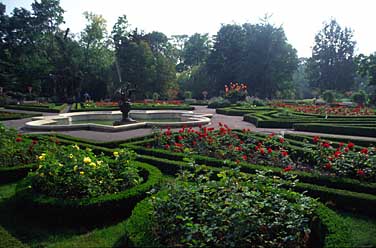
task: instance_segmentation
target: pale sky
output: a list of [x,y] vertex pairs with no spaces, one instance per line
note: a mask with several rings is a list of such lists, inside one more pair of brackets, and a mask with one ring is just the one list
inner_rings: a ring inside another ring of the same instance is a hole
[[[357,47],[356,53],[363,53],[367,54],[376,52],[376,13],[376,0],[240,0],[223,1],[219,0],[192,0],[186,1],[170,0],[60,0],[60,4],[66,12],[64,16],[66,23],[65,27],[69,27],[75,33],[79,32],[85,27],[85,21],[82,14],[85,11],[90,11],[104,16],[108,23],[109,32],[119,16],[125,14],[132,28],[137,28],[146,32],[159,31],[169,36],[176,34],[208,33],[211,35],[216,34],[222,24],[234,23],[241,24],[245,22],[255,23],[267,13],[272,15],[271,19],[274,24],[283,26],[288,40],[297,50],[300,57],[309,57],[314,43],[314,36],[322,27],[324,21],[328,21],[331,17],[335,18],[342,27],[349,27],[353,29]],[[33,0],[0,0],[6,5],[8,14],[15,7],[24,7],[29,9]]]

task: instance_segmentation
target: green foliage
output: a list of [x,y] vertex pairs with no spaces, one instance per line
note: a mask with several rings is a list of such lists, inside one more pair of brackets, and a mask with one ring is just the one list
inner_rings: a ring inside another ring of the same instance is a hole
[[187,99],[191,99],[192,97],[192,92],[190,91],[185,91],[184,94],[184,98]]
[[360,105],[362,105],[366,104],[367,100],[367,96],[365,92],[361,90],[361,91],[353,93],[352,98],[352,100],[356,103]]
[[213,97],[215,98],[211,98],[208,103],[208,107],[211,108],[219,108],[228,107],[232,104],[231,103],[228,99],[224,99],[223,97]]
[[1,238],[0,248],[25,248],[29,246],[27,246],[15,238],[10,234],[2,227],[0,225],[0,240]]
[[74,199],[88,197],[93,197],[123,191],[140,183],[142,180],[137,169],[131,166],[135,155],[132,151],[123,150],[115,151],[112,158],[101,155],[96,155],[88,148],[82,151],[77,144],[73,146],[52,147],[47,151],[39,156],[38,169],[30,175],[32,182],[32,187],[35,191],[50,196],[62,198]]
[[201,64],[202,63],[206,60],[210,52],[210,48],[211,46],[209,36],[208,34],[204,34],[202,35],[198,33],[196,33],[191,36],[187,40],[184,45],[183,54],[182,58],[183,56],[184,65],[188,67],[190,67]]
[[274,93],[278,90],[285,90],[286,86],[279,82],[291,81],[293,73],[296,69],[298,62],[296,51],[287,41],[284,31],[282,27],[276,27],[266,20],[257,24],[246,23],[241,26],[236,24],[227,25],[223,25],[216,35],[213,50],[208,59],[207,64],[210,82],[209,92],[214,94],[222,90],[225,84],[229,82],[247,82],[250,95],[262,97],[274,97]]
[[154,92],[153,95],[153,100],[156,101],[159,99],[160,95],[156,92]]
[[323,92],[323,98],[327,103],[331,103],[335,102],[336,98],[335,100],[335,94],[334,92],[330,90],[327,90]]
[[163,245],[172,246],[180,245],[187,246],[244,246],[245,244],[261,246],[269,245],[276,246],[295,246],[304,245],[308,240],[310,231],[309,224],[313,211],[314,203],[310,198],[302,196],[291,191],[281,190],[281,186],[289,183],[276,178],[271,180],[264,172],[252,178],[237,171],[222,171],[217,174],[219,181],[209,180],[213,175],[200,172],[198,167],[197,174],[184,172],[174,183],[167,186],[167,196],[157,196],[152,198],[153,214],[153,222],[151,227],[155,239]]
[[336,20],[332,19],[328,23],[324,23],[324,27],[315,37],[315,45],[313,48],[312,57],[308,59],[308,65],[310,85],[312,87],[317,87],[323,90],[339,90],[341,91],[350,90],[354,82],[355,71],[354,52],[355,42],[353,39],[353,32],[348,28],[342,29]]
[[44,141],[32,140],[25,138],[20,134],[16,130],[7,128],[0,124],[0,144],[1,142],[0,151],[0,167],[12,167],[31,164],[37,161],[36,155],[40,153],[45,151],[48,146]]

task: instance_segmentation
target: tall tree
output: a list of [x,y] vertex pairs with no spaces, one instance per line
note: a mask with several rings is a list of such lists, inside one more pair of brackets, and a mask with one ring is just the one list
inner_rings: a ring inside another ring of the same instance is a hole
[[266,21],[258,24],[254,24],[246,23],[241,26],[235,24],[222,26],[215,38],[214,49],[207,61],[209,79],[212,85],[211,90],[215,90],[217,93],[222,90],[224,85],[233,82],[244,82],[248,84],[249,88],[249,93],[261,97],[272,97],[288,89],[285,87],[291,87],[288,82],[292,81],[292,76],[298,64],[298,60],[295,49],[288,43],[282,27],[277,27]]
[[353,33],[351,29],[347,28],[342,29],[336,20],[332,19],[328,23],[324,23],[324,27],[315,37],[315,44],[313,48],[312,55],[308,62],[309,64],[309,78],[311,87],[316,87],[326,91],[326,89],[333,90],[338,90],[342,91],[349,90],[353,86],[355,73],[354,52],[354,48],[356,43],[353,39]]
[[183,54],[184,64],[189,67],[196,65],[198,65],[206,60],[209,54],[210,50],[210,46],[211,46],[208,34],[204,34],[202,35],[198,33],[196,33],[189,37],[189,39],[185,42],[184,47]]
[[96,99],[108,97],[108,84],[111,79],[112,67],[114,60],[114,53],[109,48],[110,45],[107,33],[106,22],[102,15],[98,15],[90,12],[84,12],[84,17],[86,18],[87,22],[86,26],[81,34],[80,43],[84,50],[84,61],[83,90],[88,92]]

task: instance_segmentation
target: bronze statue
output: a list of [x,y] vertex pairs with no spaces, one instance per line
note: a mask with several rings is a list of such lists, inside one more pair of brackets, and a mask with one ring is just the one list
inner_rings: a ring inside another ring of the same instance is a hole
[[114,125],[121,125],[125,124],[134,123],[135,121],[129,117],[129,113],[131,109],[131,105],[130,98],[135,89],[130,88],[130,83],[127,83],[126,85],[119,88],[116,92],[116,94],[119,98],[118,103],[120,110],[122,113],[122,118],[120,121],[116,121],[115,120]]

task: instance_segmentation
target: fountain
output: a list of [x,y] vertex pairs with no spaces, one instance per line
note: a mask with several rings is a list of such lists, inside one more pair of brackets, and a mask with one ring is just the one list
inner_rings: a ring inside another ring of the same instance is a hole
[[119,99],[118,103],[120,110],[122,113],[122,119],[114,122],[114,126],[116,126],[133,123],[136,121],[129,117],[129,113],[131,109],[131,104],[130,100],[131,94],[136,90],[130,88],[130,83],[127,83],[126,86],[123,86],[118,90],[116,95],[119,95]]
[[78,130],[91,130],[108,132],[112,132],[149,127],[173,127],[192,126],[205,125],[210,123],[211,114],[195,114],[191,111],[169,110],[131,110],[130,96],[136,89],[131,89],[129,83],[120,88],[116,93],[118,98],[119,98],[118,103],[120,111],[97,111],[83,112],[67,113],[51,116],[33,117],[32,121],[25,123],[25,129],[39,131],[55,131]]

